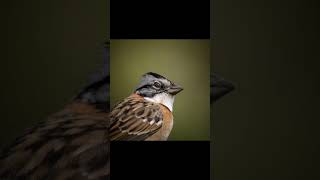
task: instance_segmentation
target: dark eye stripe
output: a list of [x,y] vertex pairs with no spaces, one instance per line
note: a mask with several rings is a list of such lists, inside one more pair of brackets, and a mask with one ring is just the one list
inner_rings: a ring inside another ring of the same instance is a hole
[[153,88],[153,85],[148,84],[146,85],[145,85],[137,89],[137,91],[145,88]]

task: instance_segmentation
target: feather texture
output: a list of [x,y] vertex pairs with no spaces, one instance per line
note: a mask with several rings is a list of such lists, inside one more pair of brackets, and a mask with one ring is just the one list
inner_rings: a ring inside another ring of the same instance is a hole
[[158,131],[162,127],[163,117],[160,104],[153,103],[146,100],[142,97],[136,94],[133,94],[116,105],[111,112],[110,117],[110,140],[144,140],[152,135]]
[[90,105],[78,102],[74,102],[68,106],[62,111],[52,115],[47,120],[39,124],[35,127],[29,130],[22,136],[16,139],[13,145],[6,149],[2,154],[0,158],[0,178],[21,179],[25,178],[30,179],[65,179],[69,178],[82,179],[108,179],[109,169],[109,146],[108,131],[109,113],[98,110]]

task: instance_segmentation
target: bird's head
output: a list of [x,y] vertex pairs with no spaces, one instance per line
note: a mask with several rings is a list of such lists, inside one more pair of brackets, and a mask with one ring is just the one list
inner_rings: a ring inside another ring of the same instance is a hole
[[143,97],[147,100],[153,102],[162,104],[172,111],[173,110],[173,106],[175,95],[182,91],[183,89],[182,87],[174,83],[168,79],[156,73],[150,72],[145,74],[144,74],[141,79],[139,84],[135,90],[135,93]]

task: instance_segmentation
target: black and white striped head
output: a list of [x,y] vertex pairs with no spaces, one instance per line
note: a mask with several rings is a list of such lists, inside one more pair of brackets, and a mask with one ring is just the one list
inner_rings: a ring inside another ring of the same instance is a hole
[[182,87],[176,84],[164,77],[156,73],[150,72],[143,75],[141,80],[139,84],[135,90],[135,93],[145,98],[146,100],[151,101],[156,103],[160,103],[164,105],[170,109],[172,111],[173,107],[173,104],[175,95],[182,91],[184,89]]

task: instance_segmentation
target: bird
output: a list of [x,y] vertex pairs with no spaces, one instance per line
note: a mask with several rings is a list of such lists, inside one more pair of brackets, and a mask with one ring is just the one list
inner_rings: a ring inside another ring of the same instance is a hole
[[26,131],[23,135],[16,139],[14,143],[0,155],[0,178],[19,179],[109,179],[110,162],[109,159],[109,140],[107,126],[108,128],[108,114],[106,110],[102,109],[100,104],[89,104],[81,101],[81,99],[76,99],[65,107],[64,109],[48,117],[46,121],[41,122],[34,127]]
[[0,154],[0,179],[20,180],[21,179],[43,179],[50,180],[77,179],[110,180],[110,151],[109,128],[110,101],[109,100],[110,76],[108,67],[109,65],[109,44],[106,44],[104,62],[99,70],[89,77],[89,82],[59,111],[51,115],[45,120],[40,122],[33,127],[28,129],[11,144],[2,150]]
[[158,141],[166,141],[173,127],[173,113],[172,115],[174,101],[177,94],[184,89],[180,86],[161,75],[153,72],[148,72],[143,75],[139,84],[131,95],[120,102],[112,109],[110,116],[110,127],[109,136],[112,141],[119,140],[135,140]]
[[[110,57],[110,44],[108,41],[105,45],[105,55],[104,62],[97,72],[90,76],[89,81],[71,100],[67,102],[64,108],[51,115],[49,115],[47,119],[28,129],[0,152],[0,179],[20,180],[21,179],[41,179],[52,180],[77,179],[110,180],[110,141],[125,140],[165,140],[170,132],[172,123],[167,123],[167,120],[172,120],[173,102],[173,96],[182,90],[182,87],[175,84],[159,74],[153,73],[147,73],[142,78],[134,93],[119,103],[110,111],[110,73],[109,69]],[[215,75],[211,80],[211,92],[210,96],[211,103],[216,102],[221,97],[232,90],[233,86]],[[131,129],[126,129],[131,121],[140,117],[142,121],[135,121],[137,126],[131,126]],[[141,132],[131,130],[139,130],[136,128],[144,128]],[[145,123],[145,127],[141,127],[141,123]],[[119,113],[120,108],[124,113]],[[137,110],[133,107],[139,107]],[[135,113],[130,114],[129,111]]]

